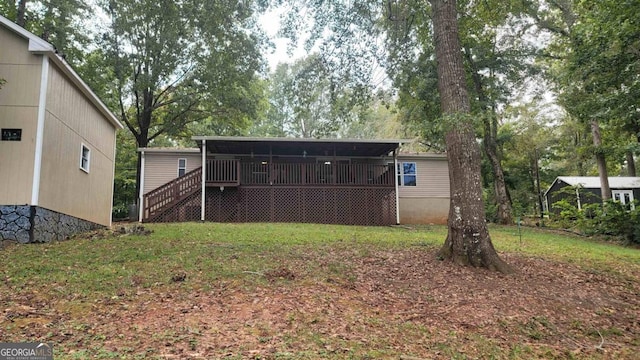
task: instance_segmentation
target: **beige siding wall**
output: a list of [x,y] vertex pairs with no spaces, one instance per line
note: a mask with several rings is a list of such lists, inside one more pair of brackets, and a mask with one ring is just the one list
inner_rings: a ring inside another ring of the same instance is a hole
[[416,162],[416,186],[398,187],[399,203],[400,223],[405,224],[446,224],[448,216],[450,191],[449,186],[448,164],[445,157],[432,157],[428,158],[410,157],[398,156],[398,162]]
[[[51,64],[49,74],[43,146],[42,167],[39,201],[40,206],[104,225],[110,225],[112,200],[115,133],[115,129],[71,82],[67,81],[64,75],[55,65]],[[82,143],[90,149],[90,169],[89,174],[79,168]]]
[[192,152],[180,153],[145,152],[144,186],[143,193],[145,194],[178,177],[178,159],[183,158],[187,160],[187,164],[186,172],[189,172],[201,166],[201,154]]
[[[0,26],[0,44],[2,44],[2,50],[0,53],[0,58],[3,62],[11,64],[30,65],[41,65],[41,57],[31,54],[28,50],[28,40],[27,40],[1,25]],[[6,74],[1,74],[5,77]]]
[[446,224],[447,222],[449,209],[449,198],[416,198],[400,197],[399,202],[400,224]]
[[398,162],[415,162],[417,175],[416,186],[399,186],[399,196],[404,197],[449,197],[449,187],[448,164],[445,158],[431,158],[423,159],[398,157]]
[[30,54],[27,50],[29,42],[0,26],[0,78],[6,79],[6,83],[0,90],[0,128],[13,128],[22,129],[22,141],[0,141],[0,204],[30,204],[31,196],[35,149],[35,144],[37,121],[37,108],[39,96],[42,56]]
[[[33,108],[4,107],[0,106],[0,128],[18,128],[22,129],[22,141],[0,141],[0,205],[30,204],[31,200],[32,182],[33,175],[37,109]],[[0,92],[4,91],[4,87]]]

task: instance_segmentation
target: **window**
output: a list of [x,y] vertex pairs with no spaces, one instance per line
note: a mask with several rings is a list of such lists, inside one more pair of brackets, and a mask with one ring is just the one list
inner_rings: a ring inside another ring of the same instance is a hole
[[82,143],[81,148],[80,169],[81,169],[86,172],[89,173],[90,167],[90,149]]
[[186,166],[187,162],[186,158],[182,158],[178,159],[178,177],[185,175],[186,171]]
[[634,202],[633,191],[631,190],[612,190],[612,196],[615,201],[620,202],[623,206],[629,210],[634,210],[635,208]]
[[416,162],[399,162],[397,170],[398,180],[398,184],[401,186],[416,186],[417,182],[416,174]]

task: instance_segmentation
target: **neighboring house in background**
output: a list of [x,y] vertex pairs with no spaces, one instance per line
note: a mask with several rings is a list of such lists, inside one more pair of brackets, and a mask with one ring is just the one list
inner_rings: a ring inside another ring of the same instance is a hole
[[56,54],[53,46],[0,15],[0,76],[7,81],[0,91],[0,125],[2,136],[0,143],[0,240],[15,240],[21,242],[46,242],[67,237],[80,231],[110,225],[113,191],[116,131],[123,126],[63,59]]
[[[600,203],[602,200],[600,177],[561,176],[555,179],[549,188],[544,194],[544,202],[545,210],[551,212],[558,211],[553,209],[553,204],[565,198],[577,206],[581,210],[583,205],[587,204]],[[609,177],[609,186],[611,190],[611,198],[622,203],[632,209],[635,209],[634,200],[640,200],[640,177]]]
[[400,140],[298,139],[290,138],[198,137],[193,137],[200,148],[141,148],[142,160],[142,180],[140,198],[140,217],[143,222],[203,221],[226,222],[294,222],[371,225],[446,223],[449,206],[449,183],[446,157],[439,155],[398,155]]

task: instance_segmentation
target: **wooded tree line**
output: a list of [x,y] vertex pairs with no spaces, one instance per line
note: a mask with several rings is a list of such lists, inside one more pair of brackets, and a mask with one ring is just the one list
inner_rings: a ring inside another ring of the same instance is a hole
[[[115,208],[136,200],[139,160],[135,147],[187,144],[192,134],[317,137],[415,138],[411,151],[446,151],[451,166],[452,196],[449,237],[441,255],[474,265],[505,269],[491,248],[476,250],[471,239],[486,247],[491,245],[484,218],[507,225],[522,216],[542,216],[542,192],[557,175],[601,175],[606,186],[606,175],[636,175],[635,162],[640,146],[640,1],[523,0],[457,0],[311,1],[302,3],[294,0],[197,1],[98,0],[94,5],[78,0],[0,0],[0,13],[52,43],[129,129],[119,134]],[[303,40],[309,56],[267,69],[264,56],[271,44],[258,24],[258,15],[276,7],[287,8],[281,19],[281,34],[296,44]],[[475,259],[472,252],[489,256]]]

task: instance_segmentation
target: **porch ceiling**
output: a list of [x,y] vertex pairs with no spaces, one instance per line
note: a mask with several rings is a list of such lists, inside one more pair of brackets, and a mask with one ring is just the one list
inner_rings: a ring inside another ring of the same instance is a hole
[[192,139],[197,141],[199,147],[202,147],[202,140],[206,140],[207,152],[221,154],[239,154],[270,155],[292,155],[317,157],[322,156],[344,156],[375,157],[387,155],[398,148],[400,144],[410,142],[406,140],[377,140],[345,139],[311,139],[289,138],[259,138],[237,137],[217,137],[195,136]]

